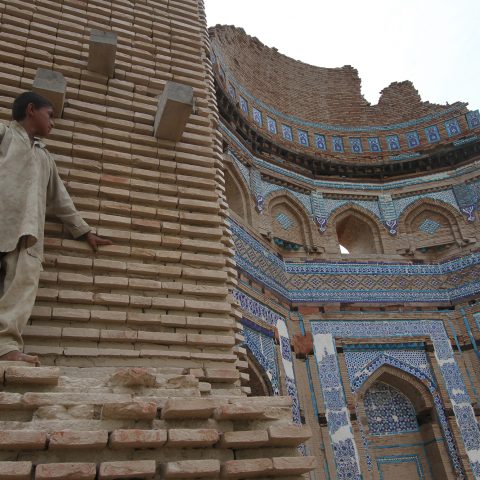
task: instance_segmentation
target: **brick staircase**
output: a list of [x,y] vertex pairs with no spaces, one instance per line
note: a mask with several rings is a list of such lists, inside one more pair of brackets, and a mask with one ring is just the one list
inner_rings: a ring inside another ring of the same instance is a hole
[[290,479],[298,478],[315,467],[314,457],[301,457],[296,447],[311,436],[309,427],[291,425],[291,401],[289,397],[254,398],[241,396],[224,396],[209,387],[207,372],[177,368],[59,367],[33,367],[22,363],[2,362],[0,366],[0,479],[31,480],[62,479],[93,480],[120,479],[267,478],[278,477]]

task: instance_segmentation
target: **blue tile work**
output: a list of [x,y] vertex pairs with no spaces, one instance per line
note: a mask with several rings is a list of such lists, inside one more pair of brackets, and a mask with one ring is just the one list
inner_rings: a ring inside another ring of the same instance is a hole
[[400,150],[400,143],[398,135],[388,135],[386,138],[387,145],[389,150],[393,151],[398,150]]
[[476,111],[472,111],[467,113],[466,116],[467,123],[470,129],[472,129],[480,127],[480,113],[477,109]]
[[371,152],[378,153],[382,151],[380,141],[381,140],[377,137],[371,137],[369,138],[368,139],[369,149]]
[[420,144],[420,140],[419,135],[417,131],[406,132],[406,139],[408,148],[415,148],[419,146]]
[[445,128],[449,137],[455,136],[460,134],[461,132],[460,126],[458,120],[456,119],[452,119],[445,122]]
[[376,382],[366,392],[364,398],[364,403],[369,429],[369,434],[377,436],[394,435],[418,431],[419,428],[414,407],[407,397],[397,390],[389,385],[380,382]]
[[425,135],[429,143],[433,143],[437,142],[441,139],[438,127],[435,124],[434,126],[430,126],[425,128]]
[[242,163],[230,152],[228,152],[231,156],[235,165],[240,172],[245,181],[247,185],[250,185],[250,171],[248,167]]
[[[438,320],[396,320],[392,321],[311,321],[314,338],[314,346],[320,382],[326,406],[328,423],[328,412],[347,412],[347,408],[337,360],[334,338],[367,338],[417,337],[429,336],[433,344],[435,356],[444,384],[452,405],[456,422],[460,431],[476,479],[480,479],[480,467],[478,459],[478,451],[480,444],[480,432],[466,387],[452,349],[449,338],[442,321]],[[356,391],[370,375],[382,365],[391,365],[415,376],[423,381],[433,396],[440,422],[453,466],[459,475],[463,475],[455,446],[435,383],[421,371],[383,353],[356,375],[352,387]],[[353,436],[349,416],[345,415],[346,421],[337,428],[337,423],[328,426],[333,443],[339,437],[338,430],[342,433],[341,437],[343,441],[350,439],[353,443]],[[358,454],[355,458],[359,469]]]
[[405,209],[414,203],[420,200],[425,199],[431,199],[443,202],[459,211],[460,211],[457,201],[454,194],[453,190],[451,188],[447,190],[424,193],[421,195],[414,195],[406,197],[400,198],[394,198],[394,202],[397,214],[400,218]]
[[249,111],[248,103],[246,99],[244,97],[240,96],[239,97],[239,103],[240,107],[244,114],[248,115]]
[[279,213],[276,217],[277,222],[281,225],[283,229],[288,230],[293,226],[295,225],[295,223],[290,217],[283,213]]
[[280,340],[279,345],[285,377],[284,379],[287,392],[292,399],[292,411],[293,419],[296,424],[301,424],[301,419],[300,406],[291,350],[290,340],[285,318],[238,289],[233,291],[233,295],[240,305],[242,311],[252,316],[260,323],[276,327]]
[[313,191],[310,197],[311,199],[312,213],[321,233],[324,233],[326,230],[328,218],[328,214],[326,208],[325,201],[322,193]]
[[385,480],[382,470],[381,466],[385,464],[408,463],[414,463],[416,467],[419,480],[423,480],[426,478],[419,458],[417,455],[412,454],[410,455],[386,456],[377,458],[377,465],[380,476],[380,480]]
[[235,87],[230,83],[229,82],[227,89],[230,96],[234,99],[236,99],[237,96]]
[[308,147],[309,145],[309,136],[307,131],[302,130],[298,130],[297,135],[298,133],[298,142],[303,146]]
[[439,223],[431,219],[426,218],[420,225],[419,228],[420,232],[421,231],[428,234],[433,235],[440,229],[442,225]]
[[314,137],[315,139],[315,147],[319,150],[323,150],[323,151],[327,150],[327,146],[325,136],[321,134],[317,134],[317,132]]
[[[224,134],[226,134],[235,146],[251,159],[254,164],[267,170],[306,184],[316,189],[323,189],[327,190],[331,189],[349,191],[356,191],[360,190],[384,192],[405,187],[429,185],[429,184],[444,180],[450,181],[461,176],[472,173],[477,173],[478,168],[475,164],[463,166],[450,171],[443,172],[426,175],[400,180],[386,182],[382,184],[368,183],[356,183],[322,180],[315,180],[300,174],[265,161],[252,155],[252,154],[224,124],[220,122],[220,128]],[[478,137],[470,137],[476,139]]]
[[339,153],[344,152],[344,148],[343,139],[342,137],[335,136],[333,137],[332,138],[332,150],[335,152]]
[[283,125],[282,123],[282,132],[283,138],[289,141],[293,141],[293,132],[291,127],[287,125]]
[[473,253],[460,258],[437,264],[414,265],[406,263],[391,263],[333,262],[323,261],[296,263],[290,262],[286,263],[271,252],[232,220],[230,224],[235,244],[237,267],[290,302],[321,302],[325,301],[342,302],[415,302],[419,301],[432,303],[449,302],[480,293],[479,269],[480,265],[480,253]]
[[270,381],[274,395],[280,395],[280,378],[279,369],[277,363],[277,359],[275,343],[273,338],[259,332],[249,327],[244,324],[244,329],[245,344],[250,350],[265,372]]
[[252,111],[253,119],[256,124],[261,127],[262,127],[263,123],[262,114],[259,110],[254,107],[253,106]]
[[269,132],[273,134],[277,134],[277,128],[276,121],[273,119],[267,116],[267,128]]
[[350,148],[352,152],[358,154],[363,152],[363,148],[361,138],[349,138]]
[[475,184],[471,183],[461,183],[463,184],[453,185],[453,192],[457,203],[460,208],[461,212],[467,216],[467,220],[471,222],[475,221],[475,212],[479,200],[478,195],[478,191]]

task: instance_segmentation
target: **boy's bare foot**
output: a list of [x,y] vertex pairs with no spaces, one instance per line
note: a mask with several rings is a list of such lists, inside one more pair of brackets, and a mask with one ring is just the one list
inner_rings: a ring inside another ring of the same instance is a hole
[[0,356],[0,361],[20,361],[35,364],[35,366],[39,366],[40,362],[37,356],[33,356],[25,354],[19,351],[12,351],[2,356]]

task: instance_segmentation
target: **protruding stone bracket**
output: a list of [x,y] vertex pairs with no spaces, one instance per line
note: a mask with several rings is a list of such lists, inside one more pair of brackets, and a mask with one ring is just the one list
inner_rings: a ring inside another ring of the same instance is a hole
[[47,99],[52,103],[55,117],[61,117],[63,111],[66,94],[67,82],[62,73],[46,69],[39,68],[36,73],[33,83],[32,90]]
[[110,31],[106,31],[92,30],[90,35],[89,46],[89,51],[88,70],[111,77],[115,76],[114,75],[115,62],[117,47],[117,33]]
[[190,86],[173,82],[167,81],[163,93],[160,95],[154,125],[154,134],[156,138],[178,142],[181,138],[184,131],[190,115],[192,113],[194,101],[193,94],[193,88]]

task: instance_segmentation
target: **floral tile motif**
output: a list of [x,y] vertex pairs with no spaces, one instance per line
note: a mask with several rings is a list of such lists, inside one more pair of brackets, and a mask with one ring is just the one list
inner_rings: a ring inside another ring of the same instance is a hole
[[472,111],[467,113],[466,116],[467,123],[470,129],[472,129],[480,127],[480,113],[477,109],[476,111]]
[[277,128],[276,121],[268,116],[266,117],[267,123],[267,128],[270,133],[276,135],[277,133]]
[[386,138],[387,145],[389,149],[389,150],[393,151],[400,150],[400,143],[398,135],[387,135]]
[[438,127],[435,124],[434,126],[430,126],[425,128],[425,134],[427,139],[429,143],[433,143],[437,142],[441,139]]
[[461,132],[460,126],[458,120],[456,119],[452,119],[445,122],[445,128],[449,137],[455,136],[460,134]]
[[254,106],[252,110],[253,114],[253,119],[256,124],[261,127],[263,124],[262,113],[256,108]]
[[325,136],[320,134],[315,134],[315,145],[317,149],[321,150],[325,150],[327,149],[326,144]]
[[381,148],[380,139],[377,137],[370,137],[369,139],[368,137],[369,150],[374,153],[381,152]]
[[249,111],[248,103],[246,99],[244,97],[240,96],[239,97],[239,102],[241,110],[247,115],[248,115]]
[[408,147],[409,148],[414,148],[419,146],[420,144],[420,140],[419,135],[417,131],[411,131],[406,133],[406,139]]
[[298,130],[298,140],[301,145],[307,147],[309,146],[309,139],[308,132],[303,130]]
[[336,136],[332,137],[332,148],[334,152],[340,152],[338,153],[344,152],[344,148],[343,139],[342,137],[341,137]]
[[358,154],[363,152],[363,148],[361,138],[349,138],[350,148],[352,152]]
[[293,132],[291,127],[287,125],[282,124],[282,132],[283,138],[289,141],[293,141]]

